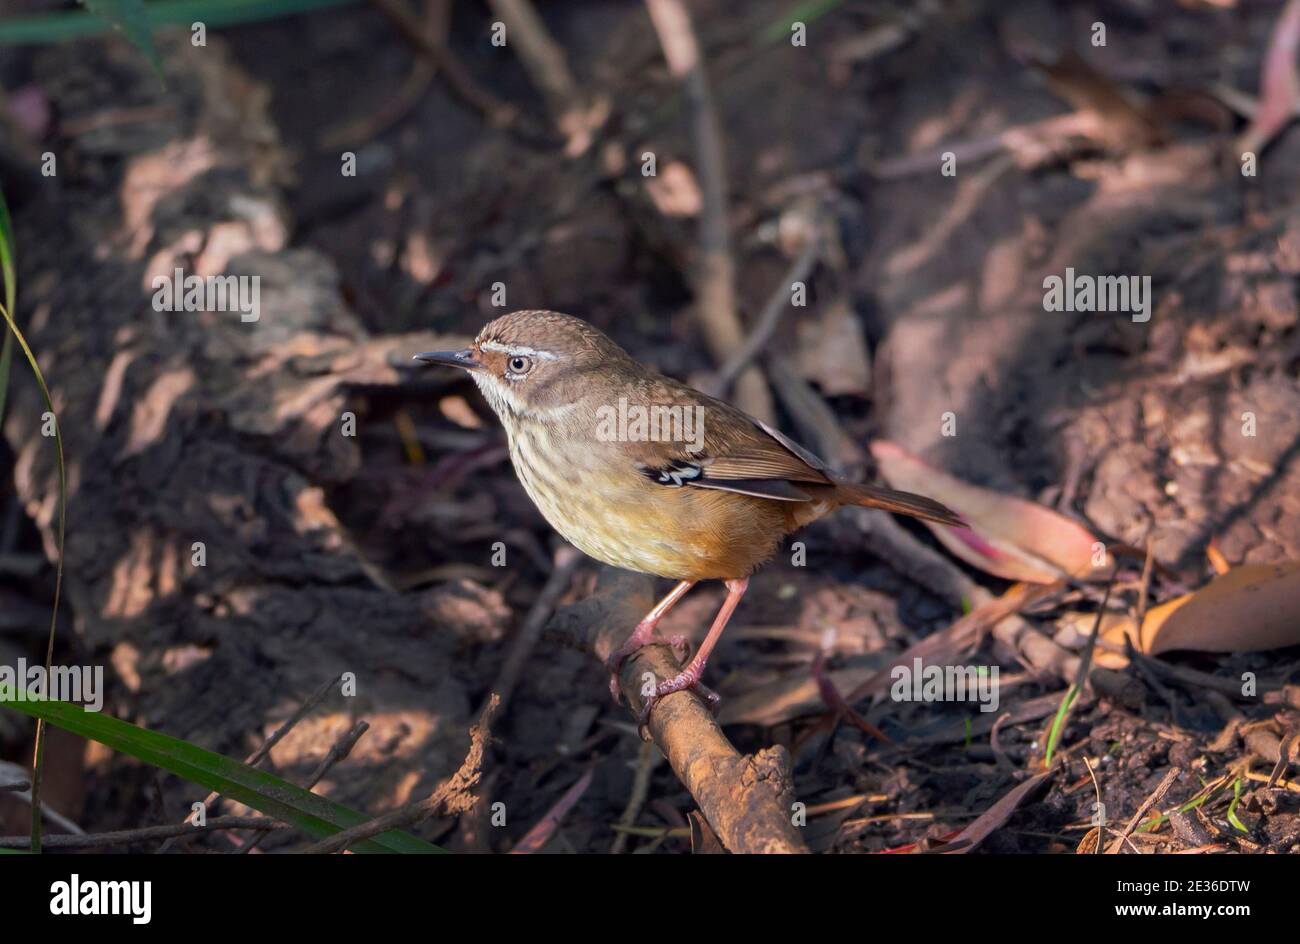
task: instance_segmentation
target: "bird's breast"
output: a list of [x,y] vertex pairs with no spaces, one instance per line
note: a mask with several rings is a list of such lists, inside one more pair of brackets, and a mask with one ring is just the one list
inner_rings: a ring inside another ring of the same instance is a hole
[[772,554],[786,533],[785,512],[776,502],[731,493],[687,487],[668,487],[650,482],[618,448],[618,444],[566,436],[561,429],[529,423],[509,431],[510,455],[519,480],[542,515],[565,539],[591,557],[620,568],[677,579],[732,579],[747,576]]

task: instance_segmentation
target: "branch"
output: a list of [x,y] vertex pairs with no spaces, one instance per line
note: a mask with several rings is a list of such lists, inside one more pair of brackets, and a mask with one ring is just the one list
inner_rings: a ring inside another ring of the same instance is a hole
[[[809,851],[792,822],[791,806],[795,799],[787,751],[781,746],[764,749],[753,755],[741,755],[730,743],[703,702],[688,691],[665,696],[651,713],[648,731],[727,849],[734,853],[804,853]],[[595,656],[603,664],[639,618],[653,606],[652,579],[607,568],[602,571],[593,597],[560,609],[548,625],[548,634]],[[640,692],[645,672],[664,680],[681,671],[667,646],[653,645],[638,651],[624,663],[619,684],[635,716],[642,704]]]
[[770,341],[782,316],[789,307],[793,283],[806,281],[815,267],[820,251],[820,218],[812,221],[805,246],[785,276],[774,289],[747,338],[719,369],[711,382],[713,389],[705,389],[711,395],[725,397],[731,385]]
[[500,99],[492,93],[476,84],[469,73],[443,40],[426,32],[424,25],[400,0],[371,0],[372,4],[385,16],[412,47],[431,60],[442,73],[453,93],[482,114],[491,126],[533,131],[531,125],[516,107]]
[[[736,310],[735,263],[731,246],[727,207],[727,181],[723,137],[701,56],[699,45],[683,0],[646,0],[646,5],[672,76],[684,85],[690,103],[693,122],[692,130],[702,202],[699,233],[700,251],[696,283],[696,312],[714,361],[724,362],[744,341],[744,330]],[[761,372],[751,367],[740,372],[736,392],[737,406],[768,423],[775,415],[770,393]]]
[[493,12],[506,27],[509,47],[514,51],[533,82],[542,93],[554,123],[566,140],[565,153],[572,158],[585,152],[593,142],[596,131],[604,124],[610,113],[608,95],[584,96],[569,69],[563,49],[552,37],[530,0],[487,0]]

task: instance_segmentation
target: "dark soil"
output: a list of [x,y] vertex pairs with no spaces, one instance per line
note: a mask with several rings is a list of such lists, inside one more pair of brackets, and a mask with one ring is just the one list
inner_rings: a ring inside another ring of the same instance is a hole
[[[343,146],[322,139],[390,103],[417,61],[383,14],[363,5],[216,32],[199,57],[180,39],[163,44],[173,85],[163,94],[135,51],[118,41],[4,52],[3,86],[38,88],[55,115],[32,139],[61,157],[59,180],[14,194],[23,316],[59,400],[72,473],[66,610],[55,661],[105,664],[111,714],[244,758],[330,677],[355,672],[360,696],[331,695],[271,752],[269,768],[301,783],[358,719],[371,728],[319,786],[335,800],[376,813],[424,795],[461,764],[469,730],[549,572],[556,539],[515,480],[496,423],[469,384],[406,372],[413,335],[469,337],[496,314],[493,283],[505,285],[508,309],[551,308],[587,318],[644,361],[680,378],[700,378],[715,365],[692,307],[696,219],[672,215],[638,172],[642,153],[695,168],[689,107],[668,74],[643,6],[630,2],[542,4],[547,23],[586,92],[609,97],[610,116],[585,154],[571,158],[551,136],[493,127],[437,76],[396,123]],[[1203,93],[1203,108],[1161,113],[1160,103],[1221,84],[1253,94],[1279,7],[1271,3],[841,3],[808,23],[808,47],[760,38],[791,4],[692,3],[724,134],[740,309],[751,322],[792,262],[777,233],[813,194],[830,221],[837,247],[811,278],[810,305],[784,318],[772,343],[823,396],[856,444],[888,437],[960,478],[1061,509],[1107,540],[1154,550],[1154,603],[1206,582],[1210,544],[1232,565],[1300,558],[1300,129],[1280,133],[1248,179],[1222,158],[1244,122]],[[1268,783],[1279,744],[1300,723],[1300,648],[1260,653],[1164,655],[1166,663],[1231,680],[1256,672],[1271,694],[1241,697],[1129,668],[1126,695],[1089,691],[1076,706],[1060,738],[1065,761],[982,848],[1007,853],[1073,852],[1089,832],[1100,795],[1110,824],[1122,827],[1174,766],[1182,772],[1155,809],[1168,812],[1226,777],[1197,808],[1129,841],[1133,849],[1300,852],[1300,785]],[[828,738],[821,707],[727,724],[740,750],[786,744],[814,851],[872,852],[933,842],[966,826],[1035,768],[1065,680],[1028,671],[988,640],[973,661],[1002,665],[1002,712],[1051,703],[990,733],[967,705],[859,704],[896,746],[842,722]],[[592,657],[541,640],[497,724],[478,813],[426,822],[417,832],[454,849],[508,851],[587,769],[595,777],[546,848],[608,852],[642,764],[656,764]],[[855,527],[833,519],[807,529],[805,567],[784,551],[757,576],[708,672],[729,705],[779,683],[806,679],[825,631],[837,630],[829,668],[874,666],[961,616],[936,588],[878,558]],[[51,590],[52,489],[38,402],[24,379],[10,402],[0,500],[0,657],[41,659]],[[219,326],[158,320],[140,286],[150,259],[219,244],[219,227],[253,201],[277,235],[235,243],[234,262],[260,272],[287,315],[251,339]],[[1073,49],[1103,83],[1142,104],[1164,137],[1071,138],[1040,158],[961,158],[955,178],[924,170],[885,180],[872,173],[880,162],[957,146],[1072,109],[1058,78],[1034,62]],[[90,832],[177,821],[205,791],[100,748],[55,735],[45,799]],[[486,5],[455,4],[448,42],[474,81],[545,128],[545,104],[511,51],[492,47]],[[1043,311],[1043,277],[1071,266],[1081,272],[1150,275],[1153,318]],[[662,762],[620,848],[688,852],[691,797]],[[159,152],[178,179],[134,218],[129,173]],[[720,586],[702,586],[671,614],[664,631],[699,635],[722,599]],[[23,764],[30,755],[30,725],[0,714],[0,757]],[[1092,594],[1058,597],[1028,620],[1051,637],[1065,611],[1096,609]],[[186,175],[178,142],[209,139],[217,158]],[[127,358],[121,407],[103,406],[114,354]],[[878,54],[863,52],[862,37],[903,23],[903,40]],[[201,574],[173,567],[201,533],[211,562]],[[25,832],[26,809],[0,796],[0,833]],[[585,565],[561,598],[567,604],[591,591],[596,566]],[[1140,559],[1123,570],[1119,599],[1134,606]],[[816,435],[782,406],[779,424],[810,444]],[[162,411],[155,436],[141,432],[141,403]],[[354,440],[335,435],[341,409],[359,417]],[[189,846],[229,852],[234,839],[214,834]],[[1109,24],[1106,47],[1088,42],[1095,21]],[[996,595],[1007,583],[961,566]],[[496,801],[508,812],[504,829],[486,825]],[[339,173],[343,150],[355,152],[357,176]],[[176,110],[162,119],[136,113],[162,103]],[[1246,411],[1260,432],[1239,434]]]

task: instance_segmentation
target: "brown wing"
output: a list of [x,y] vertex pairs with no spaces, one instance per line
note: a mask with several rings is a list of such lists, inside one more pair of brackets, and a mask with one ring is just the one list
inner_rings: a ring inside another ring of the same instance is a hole
[[652,480],[667,487],[716,489],[787,502],[810,502],[817,486],[834,485],[837,501],[888,510],[957,527],[966,526],[960,517],[938,502],[920,495],[869,485],[847,485],[831,479],[822,460],[786,436],[733,407],[668,378],[652,376],[637,389],[639,403],[684,407],[701,425],[691,440],[628,443],[628,450],[639,470]]
[[655,377],[638,392],[644,405],[682,407],[691,418],[690,439],[629,444],[629,453],[644,475],[665,486],[716,489],[784,501],[805,502],[812,498],[799,484],[824,485],[833,483],[820,459],[779,432],[726,403],[665,377]]

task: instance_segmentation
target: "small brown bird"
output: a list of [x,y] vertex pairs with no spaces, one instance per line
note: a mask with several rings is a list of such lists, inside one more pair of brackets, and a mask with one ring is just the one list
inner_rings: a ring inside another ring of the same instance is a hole
[[772,556],[785,536],[843,505],[862,505],[960,526],[962,520],[941,504],[916,494],[835,480],[821,460],[776,430],[721,401],[641,365],[604,334],[578,318],[550,311],[517,311],[486,324],[469,350],[417,354],[417,361],[466,369],[504,425],[515,472],[543,516],[564,538],[591,557],[616,567],[673,579],[679,583],[642,620],[609,661],[611,694],[618,700],[618,670],[635,650],[658,641],[654,631],[661,618],[700,580],[723,579],[728,594],[702,644],[680,675],[660,682],[641,713],[644,722],[658,696],[697,687],[715,709],[719,698],[699,683],[707,661],[757,567]]

